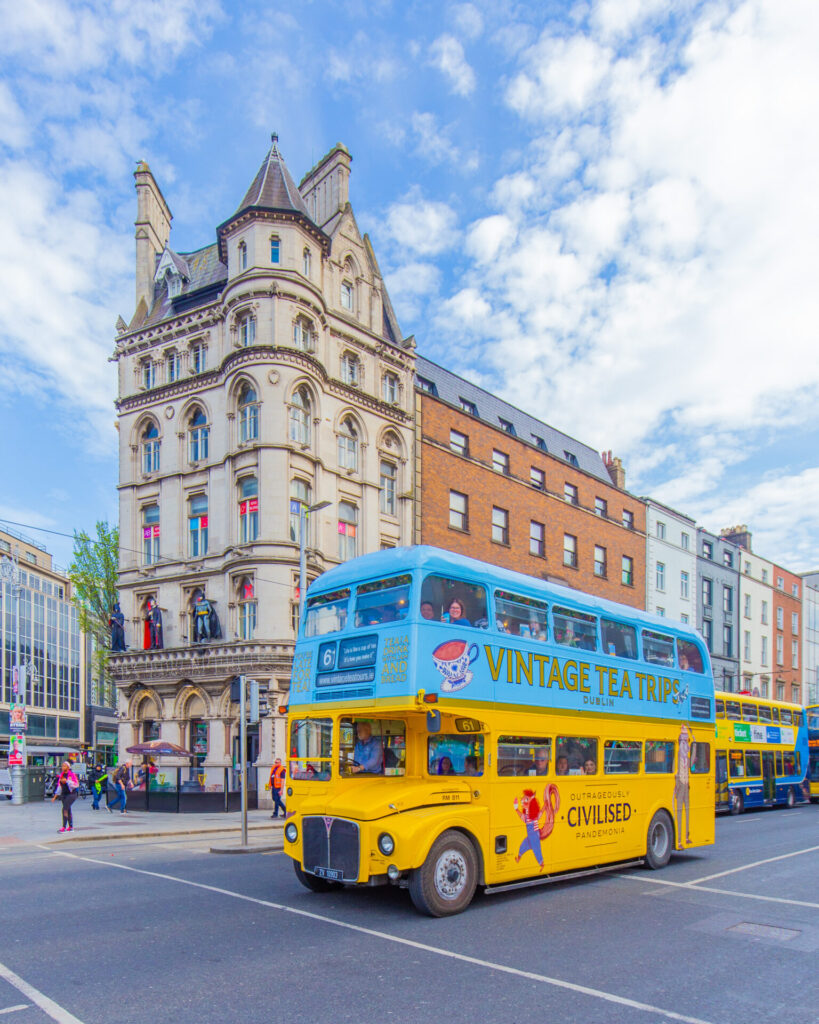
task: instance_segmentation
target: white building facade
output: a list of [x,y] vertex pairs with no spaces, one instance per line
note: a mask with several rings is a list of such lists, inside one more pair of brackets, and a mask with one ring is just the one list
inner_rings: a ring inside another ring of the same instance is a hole
[[[402,339],[369,239],[359,233],[348,197],[351,158],[344,146],[336,146],[295,186],[273,136],[273,144],[235,214],[216,228],[216,242],[188,254],[170,249],[170,210],[147,164],[136,170],[136,313],[128,326],[120,319],[115,354],[119,372],[120,516],[120,594],[129,651],[111,659],[120,698],[120,749],[158,735],[195,752],[195,776],[206,789],[218,787],[237,755],[237,715],[229,700],[229,679],[241,672],[269,686],[271,707],[286,703],[297,624],[300,509],[328,502],[310,518],[306,548],[308,582],[341,559],[412,541],[414,341]],[[285,755],[284,717],[274,714],[251,731],[248,754],[264,781],[273,758]],[[218,615],[221,636],[195,644],[194,604],[201,593]],[[162,609],[163,649],[149,649],[148,613],[152,600]]]
[[696,554],[697,532],[694,520],[649,498],[642,498],[646,505],[646,610],[658,615],[693,625],[697,625],[697,561]]

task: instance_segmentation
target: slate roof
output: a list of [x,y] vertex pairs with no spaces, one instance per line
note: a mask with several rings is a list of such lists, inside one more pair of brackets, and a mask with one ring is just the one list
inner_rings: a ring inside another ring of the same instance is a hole
[[[173,299],[169,298],[166,284],[163,280],[154,285],[153,303],[140,327],[146,327],[154,325],[186,309],[212,301],[218,295],[227,279],[227,266],[219,260],[218,244],[214,243],[191,253],[171,253],[177,266],[184,265],[189,278],[184,282],[181,294]],[[158,265],[161,254],[156,257]]]
[[612,480],[600,455],[597,451],[509,404],[487,391],[422,356],[416,356],[416,380],[433,386],[435,396],[456,408],[463,408],[463,402],[472,403],[478,419],[500,429],[504,429],[502,421],[512,426],[514,433],[508,432],[524,442],[529,443],[611,485]]
[[293,179],[278,149],[277,136],[273,135],[271,147],[252,183],[236,211],[234,217],[250,209],[260,209],[300,213],[313,223],[306,204]]

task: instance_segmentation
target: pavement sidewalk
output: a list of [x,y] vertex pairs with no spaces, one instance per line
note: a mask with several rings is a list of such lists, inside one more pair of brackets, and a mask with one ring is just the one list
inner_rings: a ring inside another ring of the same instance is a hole
[[[154,837],[235,833],[238,842],[241,830],[241,816],[240,812],[218,813],[181,814],[162,812],[130,811],[123,815],[118,811],[111,813],[103,809],[94,812],[90,798],[76,800],[73,806],[74,832],[60,834],[61,811],[60,802],[47,800],[13,806],[9,800],[0,799],[0,848],[23,843],[50,843]],[[248,810],[249,845],[255,840],[280,841],[284,818],[272,819],[270,810]]]

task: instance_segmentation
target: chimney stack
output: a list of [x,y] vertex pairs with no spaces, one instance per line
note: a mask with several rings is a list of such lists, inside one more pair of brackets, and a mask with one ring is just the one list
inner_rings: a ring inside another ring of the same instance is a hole
[[139,313],[141,302],[145,303],[145,313],[150,308],[153,302],[154,277],[156,265],[156,257],[163,252],[169,240],[172,215],[147,163],[140,161],[134,174],[137,197],[137,217],[135,222],[136,256],[136,288],[135,292],[136,312]]
[[611,450],[602,453],[602,460],[607,469],[610,476],[615,487],[621,490],[625,490],[625,484],[626,474],[622,464],[622,460],[618,457],[613,458]]
[[752,548],[752,534],[750,533],[746,524],[742,524],[732,527],[726,528],[720,531],[720,537],[735,544],[746,551],[751,552]]

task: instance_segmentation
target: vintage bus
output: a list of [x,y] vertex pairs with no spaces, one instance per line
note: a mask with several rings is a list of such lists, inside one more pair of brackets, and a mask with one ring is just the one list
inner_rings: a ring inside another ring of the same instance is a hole
[[809,765],[808,776],[810,800],[819,800],[819,705],[808,705],[805,710],[809,752]]
[[800,705],[754,697],[747,692],[733,693],[717,691],[716,696],[716,734],[715,755],[716,777],[716,809],[738,814],[745,809],[782,805],[790,807],[804,798],[803,787],[808,769],[808,741],[804,712]]
[[344,884],[406,886],[417,909],[433,916],[453,914],[467,907],[478,885],[491,892],[584,874],[623,862],[663,867],[673,852],[710,844],[714,839],[714,686],[707,650],[694,629],[612,602],[431,547],[419,546],[366,555],[326,572],[310,586],[293,665],[289,703],[286,850],[303,885],[318,892]]

